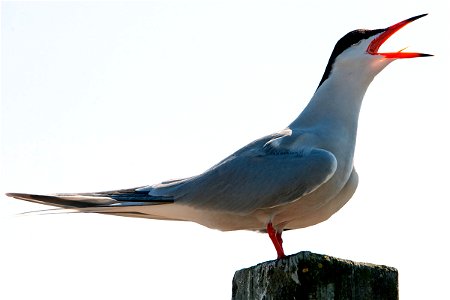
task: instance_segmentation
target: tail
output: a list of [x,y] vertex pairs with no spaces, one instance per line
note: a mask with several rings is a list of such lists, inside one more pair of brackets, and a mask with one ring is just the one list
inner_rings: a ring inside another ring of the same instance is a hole
[[143,214],[137,207],[159,205],[174,203],[173,198],[158,196],[159,197],[151,196],[148,192],[138,191],[138,187],[132,189],[126,189],[102,192],[95,193],[61,194],[43,195],[19,193],[6,193],[7,196],[26,201],[82,212],[109,214],[132,217],[141,217],[159,219],[169,219],[167,218]]

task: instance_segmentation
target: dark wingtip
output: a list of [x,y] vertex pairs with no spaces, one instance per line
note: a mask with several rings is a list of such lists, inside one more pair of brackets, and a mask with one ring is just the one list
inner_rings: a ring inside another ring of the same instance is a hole
[[5,195],[9,197],[11,197],[19,199],[30,199],[31,197],[31,195],[30,194],[18,193],[6,193]]
[[435,55],[430,54],[420,53],[419,57],[431,57]]
[[59,196],[45,195],[30,194],[22,193],[6,193],[7,196],[12,197],[18,199],[40,204],[49,205],[65,208],[82,208],[96,206],[95,204],[84,202],[73,200],[67,200],[63,198],[57,197]]

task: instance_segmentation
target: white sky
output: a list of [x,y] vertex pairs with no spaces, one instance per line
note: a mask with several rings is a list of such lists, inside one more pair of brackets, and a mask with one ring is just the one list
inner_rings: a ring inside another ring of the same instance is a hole
[[[389,265],[399,269],[401,299],[436,299],[448,294],[448,238],[449,218],[448,171],[450,167],[448,138],[449,118],[449,1],[244,1],[71,2],[2,2],[1,105],[1,192],[29,192],[40,193],[97,191],[138,186],[199,173],[254,139],[284,128],[301,112],[317,86],[335,42],[346,33],[357,28],[384,28],[409,17],[424,13],[430,14],[403,29],[386,44],[386,50],[397,50],[410,45],[409,50],[435,54],[435,57],[393,62],[377,77],[367,92],[362,108],[355,162],[360,178],[360,185],[352,200],[330,220],[314,227],[285,233],[285,252],[290,254],[306,250],[358,261]],[[268,236],[251,232],[222,233],[193,224],[93,215],[71,214],[20,217],[15,214],[45,207],[0,196],[0,299],[231,299],[231,279],[236,270],[275,258],[276,254]]]

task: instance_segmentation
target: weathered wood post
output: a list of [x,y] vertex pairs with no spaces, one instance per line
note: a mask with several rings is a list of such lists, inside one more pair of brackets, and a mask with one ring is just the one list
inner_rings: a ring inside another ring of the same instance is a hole
[[383,300],[398,300],[398,271],[394,268],[385,266],[354,262],[309,252],[301,252],[280,260],[270,261],[245,269],[237,271],[234,276],[232,290],[232,299],[236,300],[249,299],[296,299],[341,300],[345,299],[366,300],[378,299]]

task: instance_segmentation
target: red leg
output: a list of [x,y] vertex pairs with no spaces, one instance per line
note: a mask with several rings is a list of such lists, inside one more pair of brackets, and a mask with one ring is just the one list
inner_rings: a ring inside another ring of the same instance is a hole
[[282,241],[283,243],[281,236],[282,232],[277,232],[273,227],[272,223],[268,223],[267,226],[267,232],[277,252],[277,259],[279,259],[285,257],[284,251],[282,245]]
[[283,242],[282,236],[282,232],[278,232],[276,233],[276,237],[278,241],[278,242],[280,245],[281,247]]

